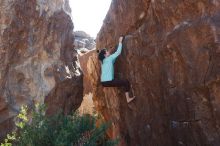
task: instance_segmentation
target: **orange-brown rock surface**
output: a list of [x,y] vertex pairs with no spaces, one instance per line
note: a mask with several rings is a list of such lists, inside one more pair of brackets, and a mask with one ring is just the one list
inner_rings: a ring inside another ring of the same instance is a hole
[[74,45],[73,24],[70,15],[71,11],[67,0],[1,0],[0,3],[0,139],[13,128],[13,119],[18,112],[20,107],[25,104],[31,106],[35,103],[39,102],[43,103],[45,101],[48,107],[47,113],[52,114],[62,109],[67,115],[72,110],[77,108],[80,104],[83,96],[82,77],[81,72],[78,67],[77,53],[74,49],[73,43]]
[[[85,74],[85,76],[83,76],[83,81],[84,95],[87,94],[91,93],[93,90],[92,81],[91,83],[89,76],[90,78],[89,73],[90,69],[92,69],[92,66],[89,64],[88,63],[90,59],[92,59],[92,57],[95,53],[96,56],[96,53],[97,55],[96,50],[92,50],[84,54],[79,55],[79,58],[80,66],[82,70],[83,74]],[[92,61],[94,60],[90,60]]]
[[182,1],[174,0],[113,0],[106,18],[97,38],[97,48],[102,48],[116,45],[121,34],[125,35],[122,53],[116,62],[115,67],[117,77],[129,79],[133,87],[136,99],[128,108],[123,90],[115,88],[103,88],[100,84],[100,64],[97,59],[95,53],[88,61],[88,72],[89,78],[92,83],[95,102],[96,107],[102,114],[107,121],[112,121],[113,125],[109,135],[113,137],[121,136],[120,145],[127,146],[220,146],[220,2],[217,0],[186,0]]

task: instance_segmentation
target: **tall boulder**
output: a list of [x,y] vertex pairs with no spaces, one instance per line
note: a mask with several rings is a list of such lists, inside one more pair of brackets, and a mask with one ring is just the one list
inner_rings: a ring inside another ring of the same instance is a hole
[[128,105],[125,98],[123,90],[116,88],[103,88],[100,83],[100,64],[95,53],[88,61],[89,67],[88,74],[93,87],[93,93],[96,107],[102,114],[106,121],[112,121],[112,128],[109,132],[109,136],[114,137],[120,136],[120,146],[202,146],[209,145],[216,146],[220,145],[220,49],[220,2],[217,0],[186,0],[182,1],[172,0],[131,0],[127,1],[113,0],[103,25],[96,39],[97,44],[97,48],[109,47],[118,43],[118,39],[120,35],[125,35],[125,39],[123,43],[123,50],[115,65],[116,77],[128,79],[131,83],[136,97],[135,101]]
[[84,75],[83,77],[83,81],[84,95],[88,94],[93,92],[93,88],[92,84],[90,80],[89,72],[92,67],[92,66],[89,65],[91,64],[88,64],[90,60],[92,61],[91,58],[92,60],[92,56],[97,54],[97,51],[93,49],[94,50],[91,50],[86,53],[79,55],[79,58],[80,66]]
[[83,92],[82,75],[78,65],[77,53],[74,49],[73,43],[74,45],[73,25],[70,14],[71,10],[69,6],[68,0],[1,0],[0,3],[0,139],[2,139],[5,135],[7,133],[13,129],[14,118],[22,105],[27,105],[31,107],[36,103],[46,103],[48,107],[47,114],[51,115],[61,110],[66,114],[77,108],[80,104],[82,100]]

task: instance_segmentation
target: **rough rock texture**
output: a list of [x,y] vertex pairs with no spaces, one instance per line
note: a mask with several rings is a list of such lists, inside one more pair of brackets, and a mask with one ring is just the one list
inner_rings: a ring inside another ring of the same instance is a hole
[[83,100],[80,106],[77,110],[78,112],[79,110],[79,114],[87,114],[94,115],[95,110],[92,97],[94,96],[90,93],[91,94],[86,94],[83,98]]
[[93,38],[88,34],[86,32],[80,31],[76,31],[74,32],[75,38],[75,43],[74,41],[75,49],[85,48],[89,50],[94,49],[96,45],[94,39],[95,38]]
[[93,83],[90,80],[89,72],[87,71],[89,71],[91,67],[89,63],[88,65],[88,62],[89,58],[95,54],[95,55],[97,54],[96,50],[92,50],[84,54],[79,55],[79,58],[80,66],[82,70],[83,74],[85,74],[85,76],[83,76],[83,86],[84,84],[83,89],[84,95],[91,93],[93,91],[93,87],[91,83]]
[[113,0],[101,30],[98,35],[97,40],[97,48],[109,47],[116,44],[120,35],[124,34],[126,35],[122,54],[116,62],[115,69],[120,78],[127,78],[133,86],[134,92],[137,100],[128,107],[122,90],[115,88],[102,88],[100,84],[100,65],[95,55],[89,58],[88,63],[89,69],[88,74],[94,88],[93,90],[96,108],[100,111],[107,121],[112,121],[113,125],[112,129],[109,133],[111,137],[121,136],[120,145],[135,146],[218,146],[220,145],[220,2],[217,0],[186,0],[182,1],[174,0]]
[[[77,57],[77,53],[74,49],[73,43],[74,45],[73,24],[70,15],[71,10],[67,0],[1,0],[0,3],[0,139],[13,128],[13,118],[18,112],[21,105],[26,104],[30,106],[37,102],[46,102],[48,106],[47,114],[52,114],[61,109],[63,109],[65,113],[69,113],[72,109],[76,109],[81,103],[83,95],[83,88],[81,71],[78,68]],[[57,107],[53,107],[55,103]]]

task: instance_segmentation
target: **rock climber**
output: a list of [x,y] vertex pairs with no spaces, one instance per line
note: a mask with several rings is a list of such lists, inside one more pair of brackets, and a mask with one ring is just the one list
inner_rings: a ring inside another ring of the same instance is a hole
[[103,49],[99,51],[96,51],[100,54],[98,54],[98,58],[101,62],[101,83],[103,87],[124,87],[125,89],[125,94],[127,101],[127,103],[129,103],[135,99],[135,96],[131,97],[129,95],[130,87],[131,89],[130,84],[128,80],[116,79],[114,77],[114,65],[116,58],[121,54],[122,48],[122,44],[123,38],[122,35],[119,39],[119,43],[117,49],[117,50],[115,53],[111,54],[110,53],[107,49]]

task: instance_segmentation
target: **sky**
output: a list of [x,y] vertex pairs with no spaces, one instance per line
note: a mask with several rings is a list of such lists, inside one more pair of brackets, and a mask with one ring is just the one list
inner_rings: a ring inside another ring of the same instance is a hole
[[69,0],[71,9],[72,9],[72,14],[74,26],[74,31],[80,30],[84,31],[91,36],[95,38],[101,27],[104,19],[110,6],[111,0]]

